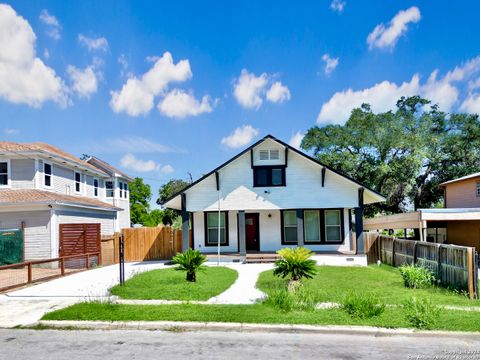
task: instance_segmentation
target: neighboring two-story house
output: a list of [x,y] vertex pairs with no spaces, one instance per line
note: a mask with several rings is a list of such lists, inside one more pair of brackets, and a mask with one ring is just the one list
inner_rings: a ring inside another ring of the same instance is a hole
[[[163,207],[182,210],[183,236],[182,244],[184,249],[189,246],[188,228],[193,227],[193,247],[205,253],[216,252],[219,241],[222,252],[239,253],[243,255],[254,252],[273,252],[287,246],[304,246],[314,251],[351,253],[355,250],[361,252],[363,248],[362,231],[362,217],[363,205],[384,201],[384,197],[371,189],[323,164],[272,136],[268,135],[164,202]],[[355,228],[352,219],[353,210],[356,216]]]
[[390,229],[394,230],[403,229],[420,229],[420,240],[438,243],[446,243],[467,246],[471,246],[480,249],[480,173],[476,173],[445,182],[439,185],[444,191],[444,208],[420,209],[416,211],[372,218],[364,221],[365,230],[375,230]]
[[[99,224],[99,234],[93,236],[110,235],[122,228],[130,227],[129,188],[130,177],[97,158],[92,157],[84,161],[51,145],[43,143],[24,143],[0,142],[0,229],[23,229],[24,245],[23,244],[24,260],[55,258],[62,254],[62,224]],[[82,252],[81,236],[72,250]]]

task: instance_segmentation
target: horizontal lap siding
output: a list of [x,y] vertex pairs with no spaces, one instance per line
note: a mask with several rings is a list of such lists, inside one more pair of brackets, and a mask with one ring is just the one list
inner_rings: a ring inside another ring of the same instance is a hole
[[51,257],[50,222],[50,211],[44,211],[16,212],[0,213],[0,228],[11,227],[20,227],[23,220],[25,224],[25,260],[47,259]]
[[34,183],[35,175],[35,161],[31,159],[11,159],[11,178],[12,188],[19,189],[31,189],[35,188],[35,181]]
[[74,177],[73,170],[60,166],[56,164],[53,164],[53,175],[52,179],[54,191],[62,194],[73,195],[74,193]]
[[480,207],[480,197],[476,197],[476,184],[480,179],[479,177],[475,179],[470,179],[457,182],[446,185],[446,208],[473,208]]
[[57,217],[57,224],[70,224],[97,223],[101,224],[101,235],[112,235],[114,232],[114,214],[111,212],[96,212],[92,211],[90,212],[86,211],[56,211]]

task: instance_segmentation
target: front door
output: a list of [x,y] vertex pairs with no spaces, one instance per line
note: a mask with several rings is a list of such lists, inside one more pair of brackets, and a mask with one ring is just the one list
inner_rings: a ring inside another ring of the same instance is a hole
[[246,248],[247,251],[260,251],[259,226],[259,213],[246,213],[245,216],[245,226]]

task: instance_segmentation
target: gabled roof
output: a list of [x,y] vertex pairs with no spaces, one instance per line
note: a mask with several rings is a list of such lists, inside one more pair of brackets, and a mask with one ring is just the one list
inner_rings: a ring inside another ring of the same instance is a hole
[[44,190],[32,189],[0,189],[0,206],[15,205],[54,205],[75,206],[94,209],[110,211],[121,211],[122,209],[102,201],[82,196],[78,196],[66,195]]
[[350,177],[320,162],[316,159],[304,153],[284,142],[280,140],[269,134],[253,144],[242,151],[238,154],[219,166],[208,173],[199,179],[193,182],[185,188],[170,197],[163,202],[162,201],[162,205],[167,203],[173,199],[207,178],[232,162],[249,151],[257,146],[266,140],[270,139],[278,143],[292,151],[313,162],[327,169],[332,172],[337,174],[358,185],[375,194],[380,197],[384,200],[385,202],[386,198],[378,192],[370,188]]
[[133,178],[125,173],[114,167],[108,163],[94,156],[90,156],[86,161],[87,162],[93,166],[94,166],[107,173],[112,176],[118,175],[130,181],[134,181],[134,178]]
[[480,172],[478,172],[466,176],[455,179],[439,184],[439,186],[444,186],[453,183],[461,181],[466,180],[472,179],[480,177]]
[[60,161],[64,161],[69,163],[74,166],[77,166],[101,175],[107,175],[105,172],[90,164],[64,151],[59,148],[49,144],[41,142],[27,143],[20,143],[1,141],[0,144],[0,154],[5,153],[9,155],[18,155],[26,157],[33,155],[40,155],[40,156],[56,158]]

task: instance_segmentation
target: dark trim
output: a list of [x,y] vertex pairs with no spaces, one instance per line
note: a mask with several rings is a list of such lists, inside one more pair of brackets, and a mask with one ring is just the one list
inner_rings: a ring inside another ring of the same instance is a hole
[[217,171],[215,172],[216,186],[216,190],[219,191],[220,189],[219,176],[219,172]]
[[192,245],[192,249],[195,249],[195,242],[194,219],[194,212],[189,212],[190,223],[191,227],[191,231]]
[[250,156],[251,168],[255,167],[254,166],[254,156],[253,147],[251,147],[250,150]]
[[[253,149],[267,139],[270,139],[286,147],[290,150],[331,171],[372,192],[384,198],[385,196],[350,177],[330,167],[325,165],[314,158],[298,150],[282,141],[277,139],[271,135],[267,135],[255,143],[227,161],[216,168],[202,177],[192,183],[182,190],[171,196],[162,203],[163,204],[168,202],[182,193],[194,186],[220,169],[229,164],[244,154],[249,151],[253,154]],[[253,156],[251,156],[252,166],[253,168]]]
[[325,183],[326,168],[324,167],[322,168],[321,177],[321,186],[324,187]]
[[[287,211],[294,211],[295,213],[295,219],[296,217],[296,209],[285,209],[280,211],[281,221],[281,245],[298,245],[298,234],[297,235],[297,241],[295,242],[287,242],[285,241],[284,226],[284,212]],[[298,228],[297,227],[297,232],[298,232]]]
[[[204,246],[207,247],[216,247],[219,245],[217,244],[209,244],[208,241],[208,229],[207,218],[207,214],[211,213],[218,214],[218,211],[207,211],[209,212],[204,212]],[[220,246],[229,246],[229,230],[228,211],[222,211],[220,212],[225,214],[225,223],[226,239],[225,237],[226,242],[224,244],[220,244]]]
[[285,150],[285,167],[288,167],[288,147],[286,147]]
[[[284,165],[269,165],[265,166],[254,166],[253,169],[253,187],[285,187],[286,185],[286,166]],[[278,169],[282,170],[282,184],[278,185],[273,185],[272,182],[272,171],[267,172],[267,185],[258,185],[258,181],[256,173],[256,170],[262,170],[260,169],[265,169],[269,170]]]
[[[345,240],[344,223],[344,208],[323,208],[321,209],[301,209],[304,211],[319,211],[320,215],[320,241],[316,241],[314,242],[306,240],[305,233],[306,229],[305,228],[305,219],[304,222],[304,245],[336,245],[343,244]],[[336,210],[340,211],[341,241],[326,241],[326,230],[325,215],[325,211],[329,210]]]

